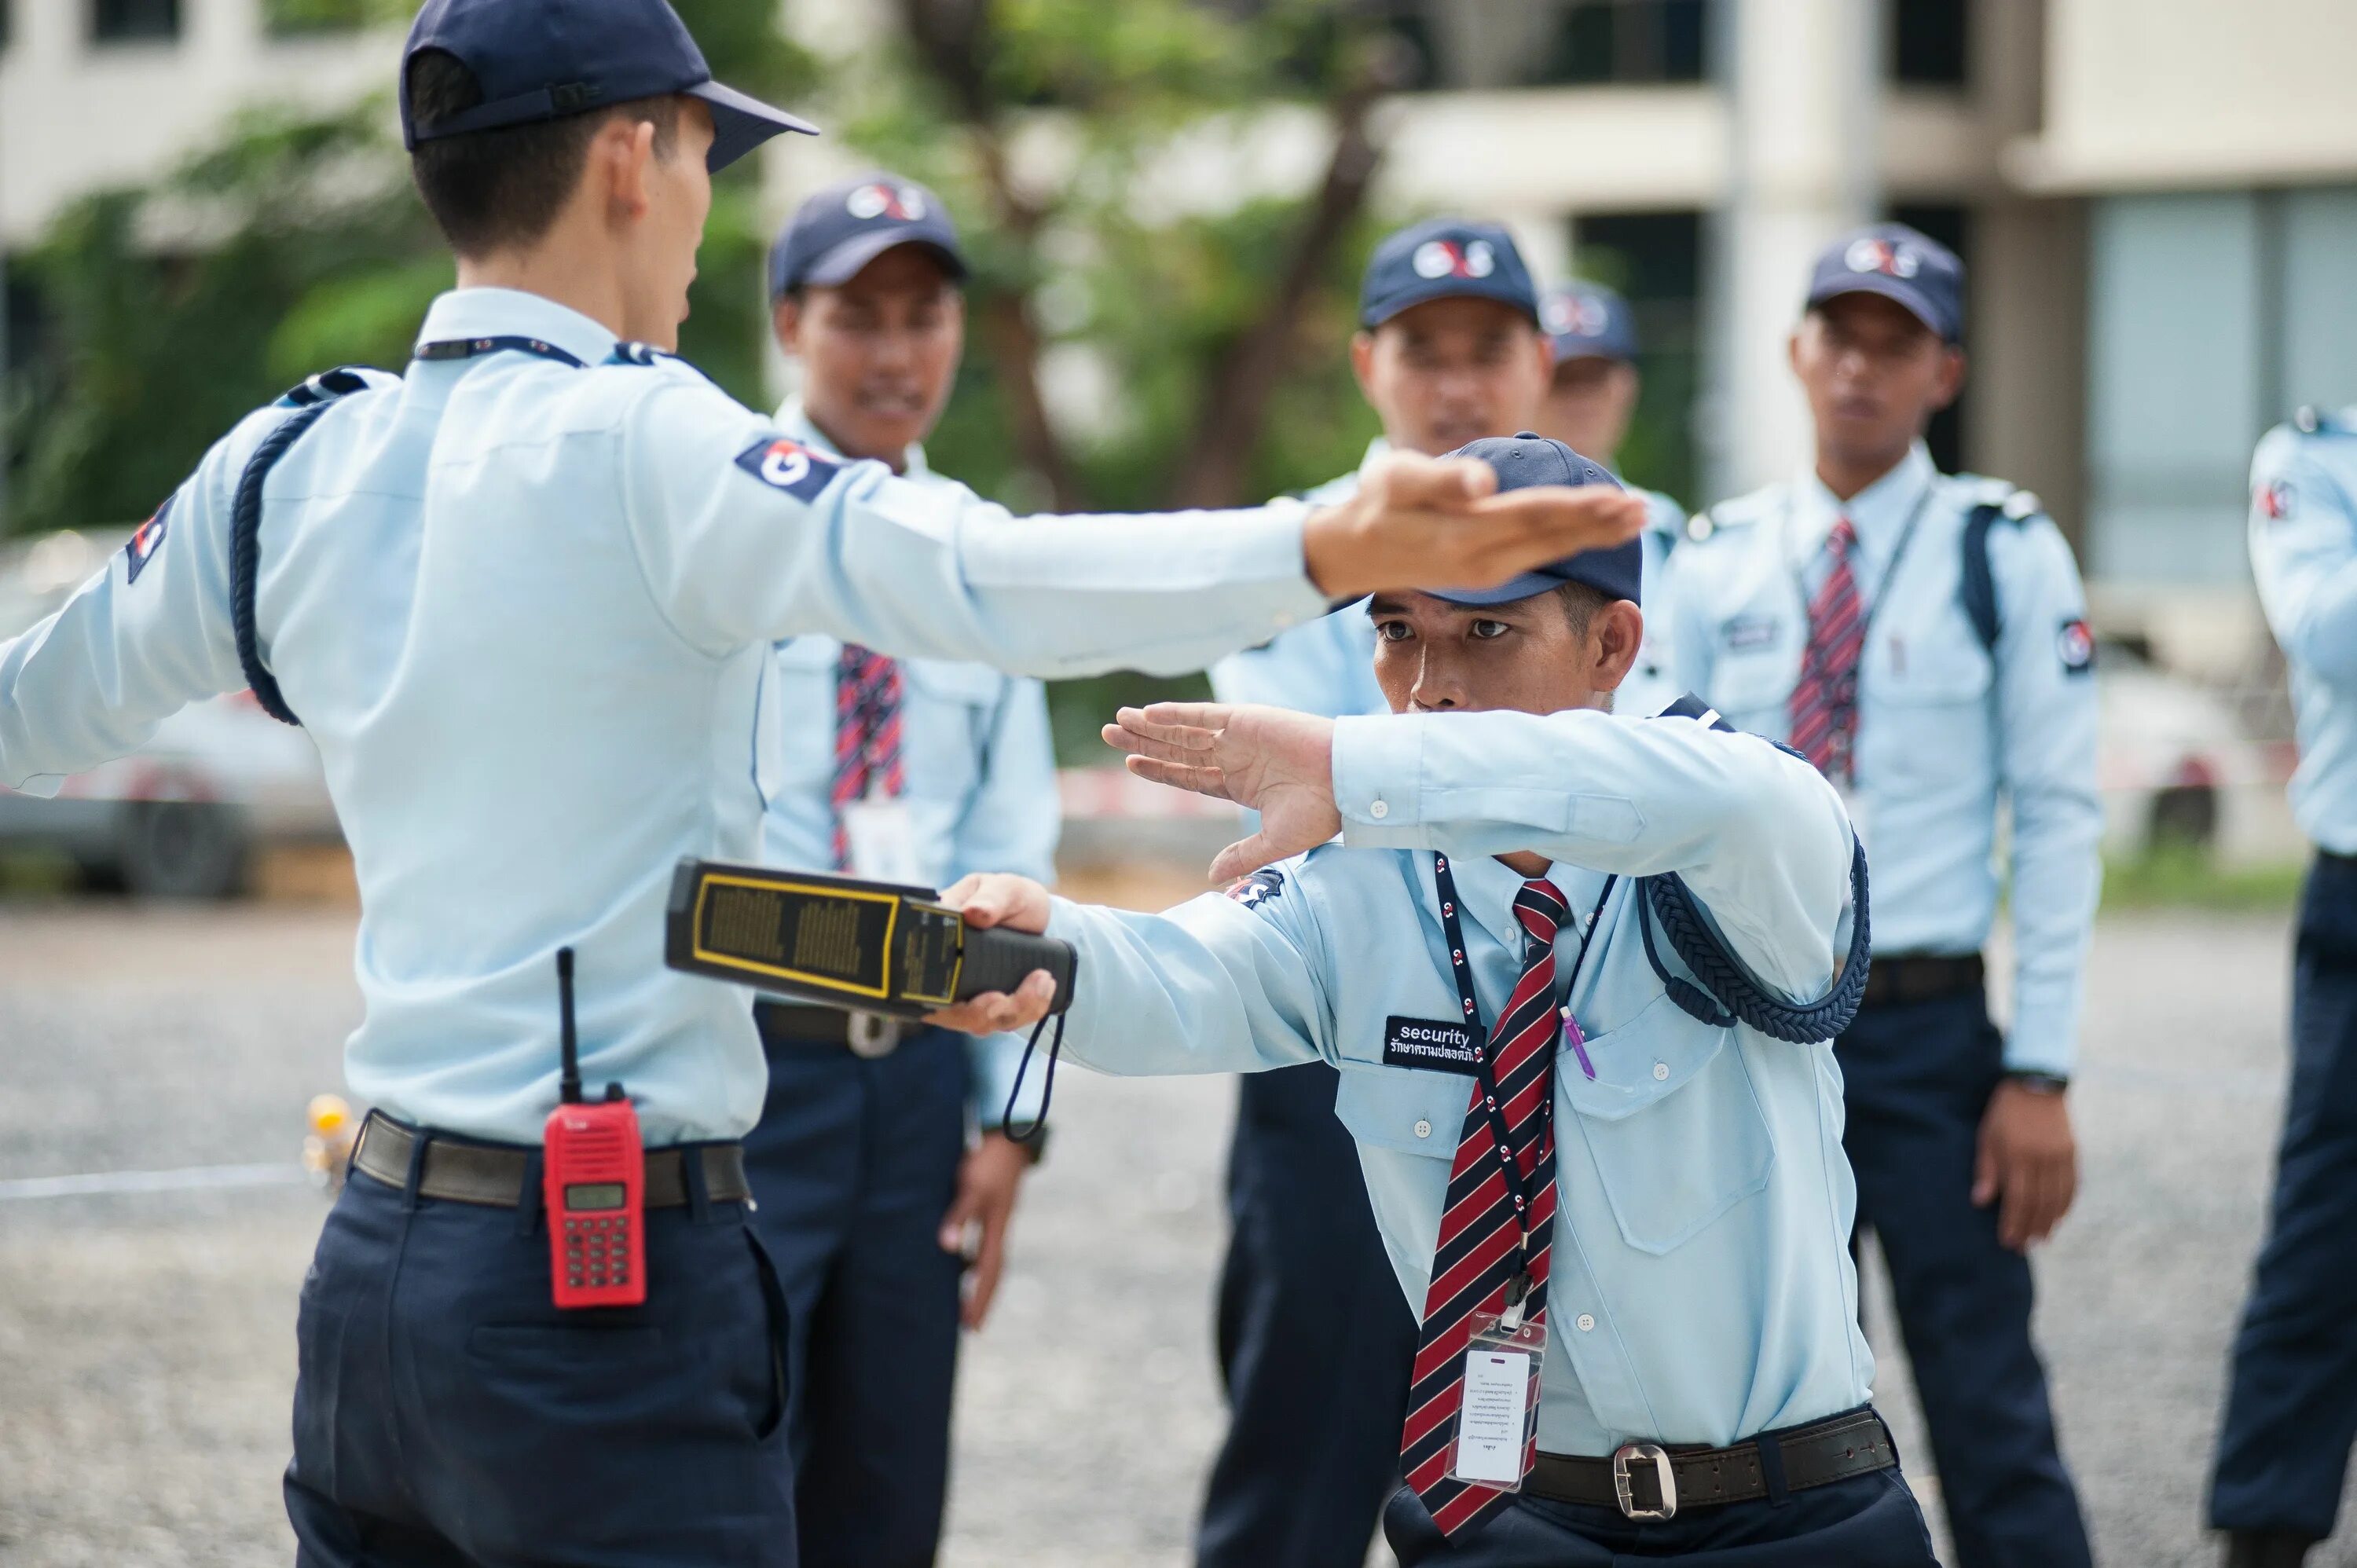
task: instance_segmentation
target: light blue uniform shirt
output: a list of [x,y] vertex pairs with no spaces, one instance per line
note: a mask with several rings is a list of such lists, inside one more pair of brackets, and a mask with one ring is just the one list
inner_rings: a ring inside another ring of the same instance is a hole
[[[1222,703],[1267,704],[1332,717],[1386,714],[1390,709],[1373,675],[1374,634],[1361,600],[1292,629],[1266,645],[1222,659],[1210,672],[1215,695]],[[1615,695],[1615,712],[1647,716],[1657,714],[1684,693],[1673,678],[1661,597],[1666,593],[1666,563],[1685,525],[1685,512],[1674,499],[1659,492],[1635,490],[1647,503],[1647,522],[1641,538],[1644,636],[1637,661]],[[1364,468],[1391,449],[1380,436],[1372,443],[1359,469],[1306,493],[1305,500],[1320,507],[1340,503],[1354,494]]]
[[[768,1074],[745,991],[665,970],[660,959],[667,894],[678,857],[756,858],[765,799],[784,780],[784,726],[832,726],[833,711],[785,714],[775,703],[775,641],[803,633],[837,636],[904,657],[982,658],[1042,676],[1131,667],[1188,671],[1326,607],[1303,569],[1300,505],[1157,519],[1012,519],[962,489],[812,457],[682,362],[603,364],[617,343],[604,327],[539,295],[479,288],[444,295],[427,314],[423,340],[530,336],[587,361],[583,370],[520,351],[415,363],[332,408],[274,473],[261,533],[261,650],[316,744],[354,858],[362,907],[356,967],[366,1014],[347,1051],[350,1087],[389,1112],[456,1132],[534,1144],[557,1097],[555,949],[576,948],[585,1078],[627,1085],[651,1143],[739,1136],[759,1115]],[[231,495],[250,453],[290,411],[279,405],[244,420],[179,490],[135,581],[123,554],[52,618],[0,648],[0,783],[36,793],[137,745],[187,702],[242,686],[229,611]]]
[[1740,727],[1782,740],[1808,636],[1806,606],[1830,567],[1824,542],[1837,516],[1848,515],[1859,537],[1852,569],[1870,616],[1862,661],[1851,812],[1873,865],[1872,938],[1876,953],[1967,954],[1982,949],[1994,918],[1999,886],[1994,850],[1999,798],[2009,804],[2011,895],[2017,956],[2013,1018],[2004,1054],[2008,1069],[2067,1075],[2075,1057],[2084,961],[2100,889],[2101,808],[2095,782],[2097,706],[2083,587],[2066,542],[2043,515],[1996,522],[1986,543],[2002,629],[1992,660],[1961,601],[1963,525],[1975,504],[2012,495],[2011,486],[1973,476],[1941,476],[1920,442],[1899,466],[1844,504],[1811,471],[1712,509],[1707,536],[1680,545],[1670,570],[1673,660],[1680,681]]
[[2357,408],[2317,421],[2313,431],[2280,425],[2265,435],[2253,457],[2250,551],[2262,606],[2289,667],[2300,758],[2288,792],[2300,828],[2321,849],[2341,854],[2357,854]]
[[[970,873],[1004,870],[1051,885],[1061,820],[1047,700],[1042,682],[970,662],[918,658],[902,660],[901,746],[907,787],[899,798],[908,811],[919,880],[942,888]],[[780,779],[767,800],[762,859],[769,864],[823,871],[834,869],[834,723],[829,720],[784,725]],[[833,715],[842,640],[813,633],[778,644],[778,703],[788,715]],[[976,1115],[983,1127],[996,1127],[1007,1101],[1024,1042],[1020,1036],[969,1036]],[[840,456],[797,402],[788,402],[775,416],[780,431],[815,451]],[[929,468],[921,446],[904,454],[902,476],[914,484],[958,488]],[[1035,1074],[1026,1097],[1036,1109],[1039,1082]],[[1017,1106],[1018,1127],[1028,1108]]]
[[[1475,1079],[1447,1069],[1385,1060],[1392,1023],[1461,1019],[1437,899],[1431,849],[1450,854],[1483,1022],[1491,1025],[1521,972],[1523,940],[1511,904],[1523,878],[1491,855],[1530,849],[1556,862],[1548,874],[1575,913],[1557,947],[1557,980],[1583,1028],[1593,1079],[1563,1050],[1555,1068],[1558,1193],[1538,1435],[1544,1451],[1600,1456],[1631,1439],[1717,1444],[1850,1409],[1870,1397],[1873,1361],[1858,1328],[1849,1241],[1856,1192],[1842,1148],[1842,1083],[1829,1046],[1783,1044],[1741,1025],[1714,1028],[1679,1010],[1647,961],[1636,923],[1634,875],[1678,872],[1755,974],[1793,1001],[1823,993],[1846,940],[1851,836],[1836,795],[1810,768],[1756,736],[1712,730],[1692,719],[1571,712],[1544,717],[1499,713],[1346,719],[1336,726],[1333,777],[1345,823],[1343,841],[1158,916],[1057,903],[1049,928],[1081,952],[1067,1052],[1118,1074],[1253,1070],[1323,1058],[1341,1069],[1336,1112],[1356,1139],[1374,1215],[1412,1311],[1422,1314],[1448,1177]],[[1573,983],[1571,960],[1609,873],[1620,874]]]

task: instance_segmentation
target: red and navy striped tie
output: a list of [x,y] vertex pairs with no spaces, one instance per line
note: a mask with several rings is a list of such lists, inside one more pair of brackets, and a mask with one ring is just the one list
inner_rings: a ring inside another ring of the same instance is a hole
[[[1527,940],[1524,969],[1486,1045],[1491,1069],[1475,1081],[1449,1179],[1402,1441],[1402,1473],[1444,1533],[1453,1533],[1480,1518],[1510,1495],[1499,1489],[1449,1477],[1471,1316],[1504,1309],[1510,1286],[1527,1266],[1531,1284],[1523,1306],[1525,1322],[1544,1324],[1552,1225],[1556,1208],[1551,1069],[1561,1026],[1555,993],[1555,941],[1569,908],[1550,881],[1525,881],[1512,905]],[[1486,1083],[1495,1083],[1509,1145],[1498,1143]],[[1524,1180],[1511,1183],[1502,1169],[1511,1158]],[[1526,1227],[1517,1187],[1531,1194]],[[1523,1457],[1525,1475],[1534,1461],[1534,1440]]]
[[896,798],[904,792],[905,779],[901,752],[902,671],[897,660],[846,642],[842,649],[837,670],[837,714],[834,776],[831,797],[834,814],[833,850],[837,871],[852,867],[851,840],[845,823],[845,810],[874,793]]
[[1837,518],[1825,542],[1833,566],[1808,607],[1809,635],[1798,681],[1790,700],[1790,745],[1829,778],[1846,782],[1854,778],[1854,752],[1857,725],[1858,671],[1866,637],[1865,610],[1852,564],[1857,535],[1846,516]]

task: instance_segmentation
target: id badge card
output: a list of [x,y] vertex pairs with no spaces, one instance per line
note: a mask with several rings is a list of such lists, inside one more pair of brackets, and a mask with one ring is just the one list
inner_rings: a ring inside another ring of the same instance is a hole
[[852,874],[864,879],[910,886],[925,885],[919,862],[917,836],[911,814],[905,800],[896,797],[872,796],[845,807],[842,819],[849,844]]
[[1501,1313],[1473,1314],[1470,1337],[1462,1365],[1461,1399],[1448,1473],[1452,1478],[1510,1492],[1519,1492],[1524,1484],[1526,1458],[1534,1441],[1546,1332],[1543,1323],[1523,1320],[1517,1307],[1514,1326],[1508,1328]]

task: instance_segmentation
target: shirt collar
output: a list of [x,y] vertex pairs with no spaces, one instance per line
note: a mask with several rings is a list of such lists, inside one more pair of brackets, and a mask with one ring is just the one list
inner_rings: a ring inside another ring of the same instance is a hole
[[1878,554],[1893,547],[1897,537],[1938,475],[1925,443],[1918,439],[1901,461],[1846,501],[1836,499],[1815,473],[1813,465],[1805,466],[1794,483],[1795,545],[1812,553],[1823,543],[1837,516],[1848,516],[1866,551]]
[[[839,449],[810,418],[801,399],[789,398],[777,411],[774,421],[784,433],[804,446],[829,456],[840,458],[844,456]],[[904,452],[902,467],[906,476],[913,478],[930,476],[930,471],[922,444],[911,444]]]
[[418,343],[491,337],[522,337],[544,342],[593,366],[608,360],[620,339],[605,326],[544,295],[499,287],[469,287],[443,293],[431,305],[419,333]]
[[[1525,935],[1513,910],[1513,902],[1526,878],[1491,855],[1471,855],[1450,858],[1451,873],[1467,912],[1521,964]],[[1601,875],[1579,867],[1556,862],[1545,874],[1571,908],[1558,951],[1558,973],[1565,974],[1580,947],[1581,929],[1601,891]],[[1422,854],[1426,883],[1437,894],[1430,854]]]

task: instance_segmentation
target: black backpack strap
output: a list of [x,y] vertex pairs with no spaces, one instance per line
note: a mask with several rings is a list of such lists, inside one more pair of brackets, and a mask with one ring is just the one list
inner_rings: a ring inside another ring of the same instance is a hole
[[1987,500],[1975,506],[1967,515],[1961,536],[1961,604],[1986,653],[1994,658],[2003,628],[2002,618],[1989,551],[1989,538],[1992,528],[2000,521],[2019,524],[2041,513],[2042,506],[2029,491],[2015,489],[2001,499]]
[[[1638,897],[1639,925],[1648,961],[1675,1004],[1700,1022],[1721,1028],[1740,1021],[1770,1036],[1796,1044],[1833,1039],[1848,1027],[1862,1003],[1870,966],[1870,928],[1867,865],[1863,848],[1854,836],[1851,875],[1855,918],[1849,950],[1830,990],[1814,1002],[1795,1005],[1770,993],[1749,972],[1704,918],[1699,904],[1674,873],[1640,880]],[[1658,954],[1652,928],[1658,919],[1673,950],[1695,976],[1694,983],[1671,973]]]
[[242,671],[264,712],[285,724],[299,727],[301,722],[287,704],[276,681],[258,652],[255,611],[259,565],[259,541],[264,484],[271,471],[307,430],[345,395],[366,389],[367,381],[353,370],[340,369],[316,375],[281,398],[279,405],[296,410],[269,434],[248,460],[236,486],[231,514],[231,609],[236,650]]

